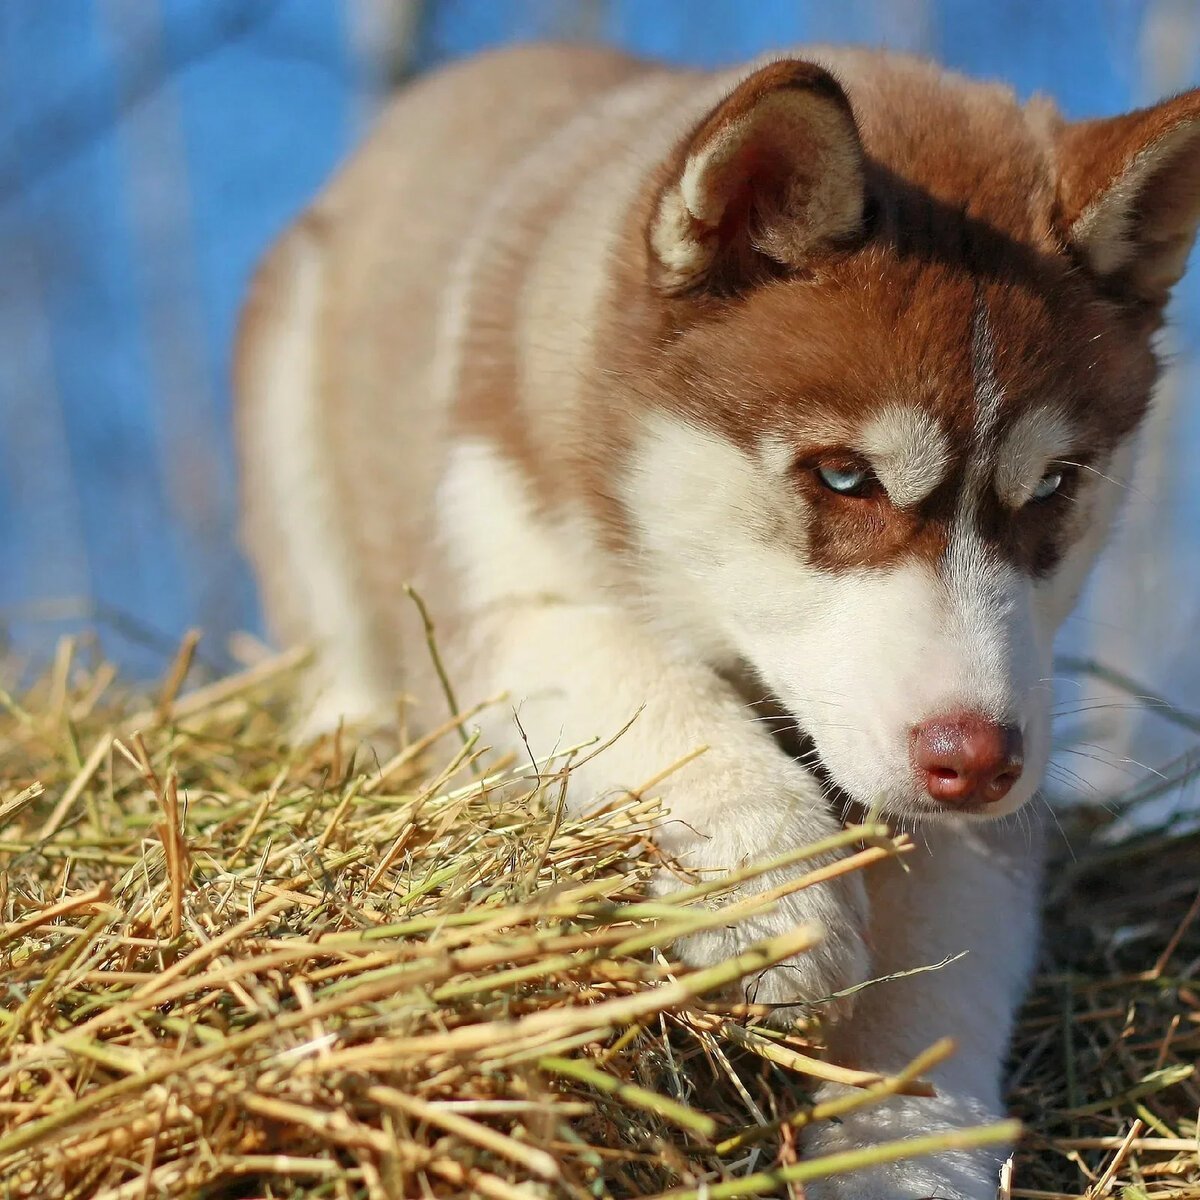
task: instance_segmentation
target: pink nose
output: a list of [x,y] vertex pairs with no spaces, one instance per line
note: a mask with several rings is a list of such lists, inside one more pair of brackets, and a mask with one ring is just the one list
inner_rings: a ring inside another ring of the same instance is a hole
[[932,799],[948,806],[968,807],[999,802],[1019,779],[1023,765],[1022,735],[1017,727],[1000,724],[979,713],[964,712],[932,719],[914,727],[911,732],[911,756],[919,779]]

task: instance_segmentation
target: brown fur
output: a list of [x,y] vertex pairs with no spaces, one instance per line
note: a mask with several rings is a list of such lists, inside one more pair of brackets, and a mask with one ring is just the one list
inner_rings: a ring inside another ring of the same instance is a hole
[[[417,723],[441,722],[446,704],[404,583],[414,583],[436,617],[440,651],[465,702],[509,689],[534,760],[601,738],[606,752],[573,756],[569,803],[578,811],[655,777],[670,815],[655,837],[685,868],[705,875],[828,838],[839,825],[827,789],[923,826],[914,872],[842,873],[797,889],[788,870],[766,876],[778,906],[686,940],[679,952],[706,965],[812,919],[826,932],[812,951],[755,976],[754,996],[784,1006],[834,996],[834,1053],[892,1074],[937,1036],[953,1034],[959,1053],[936,1069],[937,1094],[852,1113],[815,1131],[805,1152],[843,1151],[998,1116],[1001,1055],[1034,942],[1034,850],[1022,825],[994,822],[1032,799],[1049,755],[1053,634],[1076,601],[1120,497],[1093,472],[1125,471],[1157,369],[1150,340],[1200,217],[1200,92],[1127,118],[1069,126],[1052,109],[905,57],[825,48],[717,74],[672,71],[604,51],[541,46],[487,56],[418,82],[266,263],[243,327],[238,376],[247,536],[273,626],[287,640],[316,640],[326,687],[311,722],[377,714],[402,689],[418,697]],[[998,1157],[984,1150],[906,1162],[812,1185],[814,1200],[994,1197]],[[798,760],[751,713],[766,690],[796,728]],[[478,714],[488,743],[510,745],[517,733],[502,705]],[[954,947],[970,950],[967,962],[931,977],[911,971]],[[823,468],[873,468],[843,496]],[[857,995],[860,982],[882,975],[896,983]]]
[[[1163,137],[1174,137],[1132,219],[1140,262],[1165,243],[1172,263],[1194,227],[1200,156],[1185,133],[1200,110],[1197,92],[1128,118],[1068,125],[1043,100],[1023,109],[1004,88],[970,82],[917,60],[858,51],[814,52],[818,63],[779,61],[754,74],[671,72],[604,51],[539,46],[487,57],[411,88],[315,208],[306,225],[327,268],[318,353],[328,467],[362,598],[388,665],[401,661],[400,584],[413,577],[441,609],[455,610],[428,537],[438,465],[450,438],[483,437],[510,457],[545,510],[585,513],[611,550],[625,550],[632,535],[612,463],[622,461],[644,411],[661,409],[713,427],[747,448],[762,433],[793,440],[798,454],[854,452],[854,430],[884,403],[922,405],[948,434],[956,464],[947,485],[916,511],[896,511],[885,498],[844,502],[820,493],[799,468],[792,483],[824,516],[807,552],[822,567],[879,564],[907,555],[939,556],[958,501],[953,489],[978,446],[971,316],[982,304],[996,345],[995,380],[1002,397],[997,435],[1029,404],[1060,403],[1098,461],[1142,419],[1157,368],[1148,339],[1161,318],[1164,268],[1123,265],[1115,275],[1098,277],[1085,248],[1070,241],[1081,220]],[[663,278],[646,237],[664,193],[688,159],[782,90],[812,95],[843,121],[843,160],[862,163],[862,218],[856,231],[817,243],[797,230],[788,235],[805,254],[780,252],[781,181],[795,166],[769,138],[751,137],[729,208],[715,228],[694,230],[724,247],[719,268],[683,290]],[[996,552],[1038,574],[1051,568],[1078,533],[1067,494],[1018,514],[985,497],[977,519]],[[244,438],[251,549],[264,578],[269,612],[289,638],[302,636],[255,483],[255,458],[271,451]],[[504,203],[464,292],[458,345],[441,347],[437,314],[463,243],[476,234],[499,190]],[[242,330],[241,359],[252,359],[260,313],[288,291],[287,271],[265,267]],[[461,378],[451,410],[429,411],[438,354],[457,354]],[[604,105],[639,80],[647,82],[646,109],[606,119]],[[579,127],[556,161],[538,159],[569,120]],[[845,425],[844,444],[827,442],[830,419]],[[574,299],[594,286],[595,306]]]

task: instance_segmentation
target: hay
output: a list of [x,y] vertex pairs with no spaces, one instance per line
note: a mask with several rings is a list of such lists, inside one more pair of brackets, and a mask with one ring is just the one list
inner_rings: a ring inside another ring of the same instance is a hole
[[[184,693],[196,645],[185,642],[156,697],[130,695],[106,664],[85,663],[67,640],[49,672],[19,694],[0,690],[0,1196],[103,1197],[701,1196],[798,1195],[804,1180],[886,1158],[1009,1137],[1009,1125],[800,1162],[796,1129],[898,1091],[928,1091],[922,1076],[949,1048],[939,1045],[893,1079],[848,1070],[822,1057],[818,1004],[784,1034],[763,1025],[764,1010],[728,999],[730,986],[813,942],[803,927],[705,971],[685,970],[669,956],[672,938],[709,925],[770,905],[778,895],[754,893],[753,880],[779,860],[654,901],[645,886],[658,861],[649,835],[660,816],[651,786],[580,824],[561,805],[572,761],[603,748],[577,748],[550,762],[483,765],[470,716],[378,757],[341,732],[304,748],[289,747],[281,723],[302,659],[288,654]],[[1014,1056],[1017,1106],[1030,1125],[1009,1184],[1012,1196],[1075,1195],[1181,1196],[1200,1183],[1193,1060],[1200,1035],[1200,1006],[1188,978],[1200,948],[1194,908],[1196,841],[1144,839],[1088,854],[1059,879],[1052,908],[1055,967],[1036,986]],[[908,843],[873,825],[845,831],[841,870],[868,870]],[[823,1077],[858,1085],[849,1099],[813,1108],[808,1094]],[[803,862],[831,843],[788,856]]]

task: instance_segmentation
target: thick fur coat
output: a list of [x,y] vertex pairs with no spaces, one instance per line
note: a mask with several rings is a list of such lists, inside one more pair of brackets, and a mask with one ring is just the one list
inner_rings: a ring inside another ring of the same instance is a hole
[[[773,914],[691,942],[681,952],[699,963],[806,919],[827,931],[819,949],[756,980],[756,999],[791,1005],[968,950],[952,967],[869,988],[836,1010],[835,1051],[845,1060],[886,1072],[948,1033],[960,1050],[937,1074],[937,1098],[903,1098],[822,1129],[811,1150],[844,1148],[999,1116],[1001,1060],[1035,945],[1039,849],[1034,799],[1050,749],[1051,644],[1109,530],[1157,372],[1152,340],[1192,242],[1200,206],[1200,94],[1114,119],[1069,124],[1044,100],[1020,106],[1006,88],[973,82],[912,58],[820,47],[718,74],[672,70],[599,49],[534,46],[491,55],[423,79],[400,95],[371,138],[264,262],[243,322],[237,366],[246,535],[275,634],[320,650],[314,724],[386,710],[402,692],[430,722],[445,716],[406,583],[425,597],[462,697],[508,692],[535,753],[628,731],[577,772],[570,798],[580,809],[643,783],[702,745],[706,752],[660,785],[672,813],[661,838],[687,869],[711,874],[832,833],[850,802],[920,827],[912,872],[885,868],[789,894]],[[907,1162],[809,1190],[820,1197],[994,1196],[999,1151]],[[506,745],[517,730],[503,707],[487,734]]]

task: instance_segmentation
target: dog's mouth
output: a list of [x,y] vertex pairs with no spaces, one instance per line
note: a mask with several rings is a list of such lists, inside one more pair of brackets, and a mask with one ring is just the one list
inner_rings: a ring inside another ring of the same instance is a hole
[[868,820],[868,809],[836,782],[823,761],[812,737],[800,727],[795,718],[791,718],[790,729],[775,737],[784,750],[819,782],[825,800],[844,825],[861,824]]
[[886,805],[872,805],[857,798],[837,781],[823,759],[813,736],[804,729],[799,718],[777,699],[773,697],[753,703],[756,719],[764,724],[781,750],[816,780],[830,809],[844,825],[860,825],[881,817],[887,819],[940,821],[949,816],[969,817],[986,815],[986,804],[960,804],[950,813],[937,807],[922,805],[919,799],[909,798],[899,810]]
[[818,781],[828,805],[844,824],[862,823],[867,815],[867,808],[836,782],[823,760],[813,737],[801,725],[798,717],[776,699],[772,697],[755,703],[756,717],[767,727],[779,748],[801,766]]
[[837,781],[823,759],[814,738],[803,728],[798,717],[773,701],[768,712],[764,710],[758,718],[767,726],[778,746],[819,783],[825,801],[844,826],[872,823],[879,820],[920,821],[940,822],[952,817],[963,818],[987,818],[991,816],[990,807],[986,801],[959,803],[950,808],[930,804],[919,797],[908,797],[898,806],[878,802],[871,804],[857,798]]

